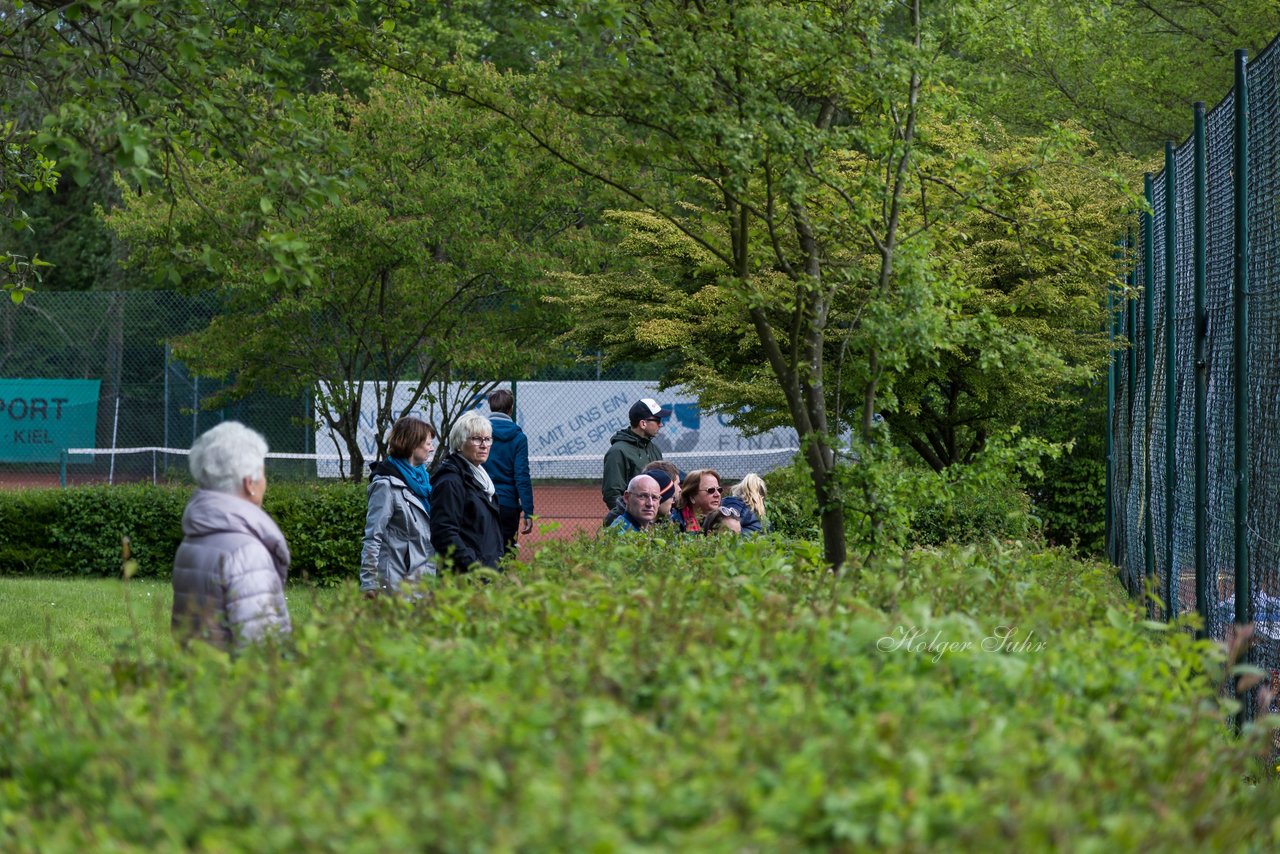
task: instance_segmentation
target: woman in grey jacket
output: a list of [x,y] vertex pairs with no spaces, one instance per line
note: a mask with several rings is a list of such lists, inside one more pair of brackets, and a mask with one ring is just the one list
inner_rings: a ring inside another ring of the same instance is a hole
[[176,553],[172,580],[174,592],[171,629],[182,642],[195,637],[223,649],[253,641],[271,632],[289,633],[291,625],[283,591],[291,558],[285,539],[276,523],[261,508],[266,482],[264,463],[268,445],[261,435],[237,422],[223,422],[203,434],[194,442],[189,455],[189,468],[199,487],[185,509],[182,521],[184,538]]
[[436,431],[430,423],[411,416],[401,417],[393,426],[388,437],[388,460],[373,465],[368,490],[368,504],[360,567],[360,583],[362,592],[369,596],[382,592],[397,592],[402,584],[419,582],[424,575],[435,575],[434,552],[430,539],[430,497],[432,488],[426,466],[433,453]]

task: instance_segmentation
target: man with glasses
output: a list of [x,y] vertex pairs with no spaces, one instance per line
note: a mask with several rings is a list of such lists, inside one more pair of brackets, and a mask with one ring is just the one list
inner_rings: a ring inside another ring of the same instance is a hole
[[632,478],[622,496],[626,510],[609,525],[609,530],[617,532],[641,532],[650,530],[655,522],[662,498],[657,480],[646,474],[641,474]]
[[671,411],[660,407],[652,398],[644,398],[633,404],[629,411],[630,428],[618,430],[610,440],[611,446],[604,456],[602,493],[607,510],[611,510],[630,482],[648,463],[662,459],[661,450],[653,440],[661,429],[663,419],[671,415]]

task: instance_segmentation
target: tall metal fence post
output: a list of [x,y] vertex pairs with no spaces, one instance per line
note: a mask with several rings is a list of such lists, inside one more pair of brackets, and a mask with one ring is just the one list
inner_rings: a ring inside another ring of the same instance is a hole
[[[1108,559],[1115,565],[1115,551],[1113,547],[1114,527],[1114,426],[1113,422],[1115,410],[1116,388],[1116,362],[1114,326],[1114,301],[1115,285],[1108,285],[1106,305],[1107,309],[1106,317],[1109,351],[1107,379],[1105,446],[1105,507],[1104,538]],[[1123,259],[1123,243],[1121,256]]]
[[1194,313],[1193,317],[1195,389],[1194,414],[1195,503],[1194,508],[1194,546],[1196,607],[1203,624],[1198,636],[1208,638],[1209,622],[1209,587],[1207,549],[1208,458],[1207,435],[1207,386],[1208,368],[1206,347],[1208,334],[1207,299],[1207,187],[1206,108],[1204,102],[1197,102],[1194,107],[1193,269],[1194,273]]
[[1249,287],[1248,154],[1249,98],[1247,76],[1247,51],[1237,50],[1235,54],[1234,202],[1235,212],[1234,259],[1233,279],[1235,408],[1234,415],[1235,442],[1234,455],[1235,479],[1235,617],[1238,624],[1251,622],[1252,618],[1247,517],[1249,500],[1249,367],[1248,358],[1249,314],[1248,309]]
[[[1134,262],[1127,272],[1126,281],[1128,297],[1125,306],[1124,326],[1128,344],[1127,405],[1127,442],[1123,452],[1128,455],[1124,532],[1127,541],[1138,535],[1136,521],[1128,515],[1129,494],[1141,487],[1137,479],[1141,472],[1135,472],[1133,464],[1134,428],[1138,403],[1136,394],[1137,356],[1138,341],[1137,336],[1137,321],[1138,299],[1135,295],[1137,288],[1137,234],[1131,230],[1126,234],[1128,246],[1133,247]],[[1138,595],[1140,585],[1138,567],[1130,565],[1130,553],[1126,542],[1123,549],[1127,585],[1133,595]]]
[[[1130,232],[1124,241],[1126,270],[1120,292],[1120,300],[1111,317],[1111,334],[1113,341],[1123,338],[1125,332],[1124,325],[1127,314],[1132,286],[1132,267],[1129,266],[1132,256],[1133,240]],[[1117,514],[1124,513],[1124,507],[1113,507],[1112,519],[1115,532],[1114,542],[1111,547],[1113,552],[1113,563],[1121,567],[1124,551],[1121,546],[1120,536],[1127,526],[1118,523]],[[1112,362],[1116,383],[1114,389],[1117,398],[1121,393],[1119,383],[1121,368],[1121,360],[1127,355],[1119,351],[1113,351]],[[1129,453],[1129,448],[1116,448],[1113,437],[1112,452],[1114,477],[1116,457],[1121,453]],[[1125,575],[1127,585],[1129,576],[1126,570]],[[1122,414],[1117,412],[1114,417],[1119,418]]]
[[1165,261],[1164,291],[1165,359],[1165,464],[1164,468],[1165,524],[1166,618],[1171,621],[1177,614],[1177,584],[1179,572],[1174,562],[1175,501],[1177,480],[1176,450],[1177,419],[1176,414],[1176,283],[1177,249],[1176,194],[1177,190],[1175,148],[1171,141],[1167,141],[1165,147],[1164,255]]
[[[1248,470],[1249,448],[1248,296],[1249,292],[1248,146],[1249,106],[1246,50],[1237,50],[1235,54],[1235,103],[1233,179],[1234,183],[1233,317],[1234,327],[1233,367],[1235,384],[1234,429],[1234,517],[1235,624],[1242,625],[1251,622],[1253,614],[1249,564],[1248,524],[1249,482]],[[1241,706],[1234,723],[1238,731],[1247,717],[1247,691],[1241,691],[1237,680],[1236,696]]]
[[[1133,408],[1136,404],[1137,346],[1137,321],[1138,299],[1129,299],[1126,304],[1126,315],[1127,335],[1129,344],[1128,399],[1130,407],[1130,429],[1133,425]],[[1131,269],[1128,275],[1127,280],[1131,294],[1137,283],[1136,269]],[[1136,248],[1136,244],[1131,233],[1128,244]],[[1132,446],[1132,433],[1130,432],[1130,446]]]
[[1143,337],[1145,378],[1144,387],[1144,403],[1146,415],[1144,423],[1146,435],[1142,437],[1143,447],[1142,462],[1144,470],[1144,500],[1143,505],[1144,553],[1146,593],[1151,593],[1155,580],[1154,532],[1154,520],[1152,508],[1152,469],[1151,452],[1154,359],[1154,180],[1150,172],[1144,174],[1144,189],[1147,206],[1142,216],[1144,251],[1143,302],[1144,310],[1144,324]]
[[169,432],[170,422],[170,372],[171,352],[170,345],[167,340],[164,344],[164,371],[163,394],[163,424],[162,447],[170,447],[170,436]]

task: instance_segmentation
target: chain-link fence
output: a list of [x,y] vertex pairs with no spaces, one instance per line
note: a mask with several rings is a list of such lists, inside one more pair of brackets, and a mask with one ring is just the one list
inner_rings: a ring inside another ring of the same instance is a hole
[[[37,292],[17,305],[5,302],[0,309],[0,378],[27,381],[25,386],[8,385],[2,400],[9,404],[0,413],[0,451],[4,475],[10,483],[46,483],[58,475],[60,464],[57,453],[33,453],[24,446],[22,430],[33,430],[29,402],[58,400],[66,381],[97,381],[97,398],[51,411],[46,421],[62,420],[83,446],[104,449],[189,447],[194,437],[219,421],[235,418],[252,424],[268,438],[273,450],[309,453],[315,449],[307,396],[283,398],[257,393],[224,408],[209,410],[202,405],[224,385],[217,380],[195,376],[173,355],[168,342],[177,336],[203,327],[218,309],[216,299],[165,292]],[[81,480],[138,480],[163,471],[175,461],[138,454],[75,456],[74,470]]]
[[[216,297],[149,292],[34,293],[21,304],[0,306],[0,429],[0,479],[12,485],[189,481],[185,451],[200,433],[222,420],[240,420],[264,434],[269,443],[268,474],[272,479],[351,476],[349,444],[324,426],[313,386],[291,398],[256,393],[216,409],[208,405],[227,383],[195,374],[175,356],[169,343],[182,334],[205,328],[220,309]],[[607,365],[597,356],[540,368],[536,374],[433,385],[414,403],[414,383],[401,381],[391,392],[394,414],[409,409],[445,430],[461,411],[475,406],[486,413],[485,394],[499,385],[514,391],[517,421],[528,436],[538,515],[584,526],[597,524],[606,511],[600,489],[603,456],[616,432],[629,428],[628,408],[642,397],[652,397],[672,411],[655,442],[682,471],[716,467],[729,482],[751,471],[762,473],[791,461],[797,444],[793,430],[776,430],[761,436],[745,436],[716,414],[702,412],[694,396],[657,387],[660,364]],[[358,449],[366,464],[377,458],[377,402],[389,392],[384,383],[367,382],[360,385]]]
[[[1276,500],[1280,463],[1280,221],[1275,204],[1280,195],[1280,97],[1276,79],[1280,54],[1274,44],[1252,63],[1237,55],[1237,86],[1210,112],[1197,104],[1194,134],[1181,147],[1167,151],[1165,171],[1147,178],[1149,211],[1141,214],[1133,282],[1140,290],[1139,305],[1117,306],[1112,329],[1132,346],[1117,352],[1111,375],[1115,404],[1108,421],[1112,436],[1109,552],[1132,590],[1154,589],[1161,603],[1152,610],[1164,618],[1200,609],[1211,637],[1225,638],[1233,623],[1253,622],[1256,642],[1250,659],[1272,672],[1272,686],[1280,689],[1280,504]],[[1238,270],[1236,257],[1248,259]]]

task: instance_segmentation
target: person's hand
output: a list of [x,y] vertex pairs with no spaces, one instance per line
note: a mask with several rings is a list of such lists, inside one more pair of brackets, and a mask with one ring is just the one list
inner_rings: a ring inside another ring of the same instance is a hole
[[525,514],[524,523],[520,533],[524,534],[528,534],[532,532],[534,523],[533,518]]
[[374,589],[363,591],[363,597],[367,600],[375,600],[378,596],[378,591]]

